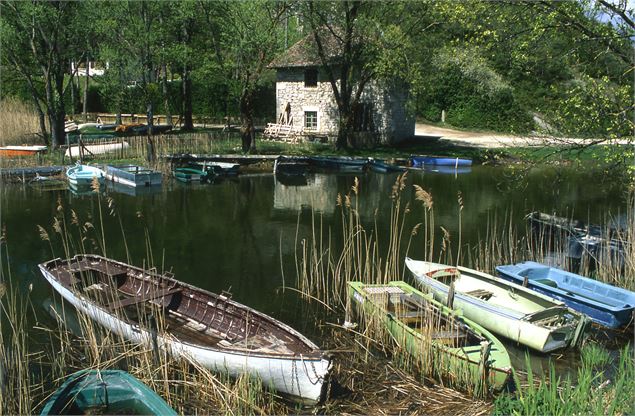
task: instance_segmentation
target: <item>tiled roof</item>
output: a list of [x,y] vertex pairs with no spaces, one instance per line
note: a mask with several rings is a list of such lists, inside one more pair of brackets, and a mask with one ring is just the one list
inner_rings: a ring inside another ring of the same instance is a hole
[[[282,54],[274,59],[268,66],[273,68],[308,67],[321,66],[322,63],[318,53],[318,50],[313,33],[311,33],[293,45]],[[341,55],[341,39],[338,39],[332,32],[325,28],[321,30],[321,39],[327,58],[331,62],[335,62]]]

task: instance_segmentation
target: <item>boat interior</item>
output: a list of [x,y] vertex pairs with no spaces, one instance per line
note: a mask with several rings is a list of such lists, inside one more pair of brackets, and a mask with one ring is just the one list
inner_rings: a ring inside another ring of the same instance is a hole
[[436,343],[440,343],[451,348],[461,348],[471,346],[480,346],[480,342],[486,340],[470,329],[465,324],[442,313],[438,307],[428,300],[414,293],[407,292],[398,286],[366,286],[364,290],[367,296],[371,298],[375,304],[381,305],[386,311],[394,316],[404,324],[420,333],[425,338],[430,338]]
[[275,320],[255,313],[250,309],[231,301],[228,296],[212,294],[183,284],[166,275],[161,275],[101,258],[88,256],[67,261],[59,261],[48,269],[60,283],[126,322],[169,334],[182,342],[207,348],[269,354],[288,355],[312,353],[314,349],[297,336],[279,325]]
[[538,266],[527,268],[519,272],[518,276],[525,277],[535,282],[565,291],[570,295],[587,298],[596,302],[600,303],[613,307],[629,306],[628,303],[635,301],[628,293],[599,282],[590,281],[589,279],[582,279],[568,273],[559,271],[547,266]]

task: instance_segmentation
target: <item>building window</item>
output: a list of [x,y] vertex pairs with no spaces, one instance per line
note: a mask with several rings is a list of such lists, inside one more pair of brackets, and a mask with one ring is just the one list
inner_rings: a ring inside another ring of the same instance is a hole
[[304,79],[305,87],[317,87],[318,79],[318,70],[314,68],[309,68],[311,69],[305,69],[304,75]]
[[317,111],[305,111],[304,113],[304,117],[305,121],[304,126],[306,129],[313,130],[317,130],[318,126],[318,115]]

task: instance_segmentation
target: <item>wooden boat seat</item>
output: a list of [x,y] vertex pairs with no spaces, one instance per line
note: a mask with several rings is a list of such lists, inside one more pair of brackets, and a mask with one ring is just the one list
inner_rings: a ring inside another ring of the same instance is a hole
[[478,290],[474,290],[466,292],[464,293],[466,294],[486,301],[490,299],[494,294],[492,292],[482,289],[476,289]]
[[163,297],[177,293],[182,291],[182,288],[173,288],[169,289],[165,289],[156,291],[151,291],[143,295],[139,296],[134,296],[120,301],[116,301],[107,306],[110,311],[114,311],[127,306],[136,304]]

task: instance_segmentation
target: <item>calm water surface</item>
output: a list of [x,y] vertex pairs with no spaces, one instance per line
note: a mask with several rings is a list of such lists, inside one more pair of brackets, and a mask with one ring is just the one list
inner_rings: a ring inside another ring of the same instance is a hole
[[[240,176],[209,185],[185,185],[169,181],[156,190],[145,189],[137,194],[125,189],[108,189],[98,196],[94,193],[77,194],[67,190],[45,190],[16,185],[1,185],[1,221],[8,247],[11,278],[24,290],[32,285],[34,303],[46,320],[45,305],[52,295],[52,290],[38,271],[37,264],[65,253],[53,229],[53,217],[61,210],[74,237],[72,253],[80,251],[77,227],[72,224],[74,211],[80,224],[90,223],[100,230],[100,214],[103,220],[107,256],[126,261],[129,253],[131,263],[141,266],[151,263],[165,270],[171,270],[179,279],[214,292],[230,290],[234,299],[278,318],[304,331],[312,332],[311,323],[298,312],[298,300],[290,301],[279,292],[284,280],[288,286],[294,284],[296,232],[300,238],[310,235],[312,211],[336,231],[340,230],[340,208],[336,206],[337,193],[348,193],[356,178],[350,175],[318,174],[309,177],[304,186],[284,185],[269,174]],[[459,228],[457,196],[460,191],[463,202],[462,218],[462,243],[474,246],[486,235],[492,221],[509,218],[521,238],[525,232],[524,214],[534,210],[553,212],[601,223],[608,214],[619,216],[627,209],[623,191],[609,180],[591,172],[545,169],[532,171],[527,177],[504,168],[475,166],[468,173],[454,174],[414,171],[409,173],[403,199],[412,203],[406,230],[423,220],[423,208],[414,199],[413,184],[418,184],[431,193],[434,200],[436,234],[441,236],[440,226],[445,227],[456,242]],[[359,211],[368,228],[378,227],[382,236],[387,234],[391,204],[390,195],[396,176],[368,173],[360,176]],[[88,230],[84,245],[87,252],[99,252],[95,231]],[[423,252],[422,240],[416,240],[410,252],[411,257],[420,258]],[[51,235],[53,254],[49,242],[42,240],[37,225],[43,226]],[[510,351],[522,360],[523,350]],[[339,233],[333,232],[334,245]]]

